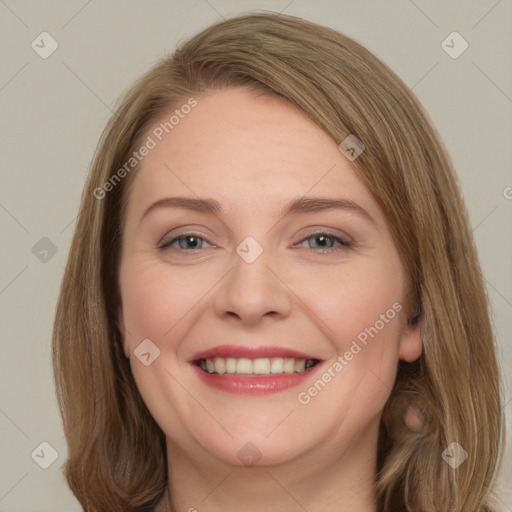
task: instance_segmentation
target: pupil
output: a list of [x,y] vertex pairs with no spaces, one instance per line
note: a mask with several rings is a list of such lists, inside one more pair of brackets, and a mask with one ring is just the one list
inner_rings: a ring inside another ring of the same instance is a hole
[[[322,246],[320,247],[325,247],[329,239],[325,236],[323,235],[319,235],[316,237],[317,243],[317,245]],[[318,240],[319,241],[321,242],[318,243]]]
[[188,248],[193,248],[193,249],[197,248],[198,241],[198,237],[192,236],[186,236],[185,239],[185,243]]

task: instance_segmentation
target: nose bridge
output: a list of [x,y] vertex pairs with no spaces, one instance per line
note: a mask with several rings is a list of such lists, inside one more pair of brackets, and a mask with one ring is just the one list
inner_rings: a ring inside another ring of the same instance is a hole
[[276,266],[276,255],[269,249],[263,248],[253,237],[248,237],[239,244],[232,256],[232,268],[223,283],[216,300],[216,310],[219,315],[234,314],[243,322],[252,323],[256,322],[268,313],[283,315],[289,315],[291,307],[291,301],[290,292],[276,276],[271,269]]

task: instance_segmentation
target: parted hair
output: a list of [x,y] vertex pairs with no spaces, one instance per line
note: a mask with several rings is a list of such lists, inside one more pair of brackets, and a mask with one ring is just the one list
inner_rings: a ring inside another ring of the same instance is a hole
[[[291,16],[260,12],[239,16],[216,23],[179,45],[174,52],[157,63],[123,95],[99,142],[86,183],[57,306],[52,344],[55,384],[69,452],[63,471],[69,486],[86,512],[136,512],[153,510],[166,491],[168,476],[164,435],[148,411],[138,391],[120,344],[121,335],[116,326],[119,303],[119,259],[128,193],[140,163],[100,197],[97,192],[130,158],[158,119],[195,96],[230,87],[253,87],[287,99],[339,144],[352,134],[364,143],[365,149],[351,165],[383,210],[408,278],[417,310],[424,352],[415,363],[399,363],[396,382],[382,414],[378,445],[378,463],[375,486],[379,512],[492,512],[493,484],[499,464],[503,439],[502,393],[487,296],[467,214],[450,158],[435,128],[416,97],[390,68],[356,41],[332,29]],[[419,405],[426,423],[421,434],[408,431],[401,420],[404,409],[411,402]],[[456,470],[443,460],[443,451],[455,441],[467,451],[467,458]]]

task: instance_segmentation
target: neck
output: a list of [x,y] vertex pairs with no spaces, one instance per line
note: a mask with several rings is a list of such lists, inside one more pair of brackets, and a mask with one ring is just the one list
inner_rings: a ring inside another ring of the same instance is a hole
[[157,512],[229,512],[242,509],[246,512],[259,512],[263,510],[270,512],[338,512],[346,510],[352,512],[377,512],[374,491],[376,472],[377,428],[372,429],[338,451],[330,444],[315,448],[295,459],[279,465],[244,467],[230,465],[211,457],[193,458],[170,440],[167,441],[169,488],[172,504],[167,496],[157,508]]

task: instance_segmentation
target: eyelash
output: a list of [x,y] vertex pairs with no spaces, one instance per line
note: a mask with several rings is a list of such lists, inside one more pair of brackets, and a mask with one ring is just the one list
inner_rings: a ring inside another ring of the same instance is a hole
[[[311,238],[322,236],[339,243],[343,249],[348,249],[352,247],[353,243],[350,241],[327,232],[319,231],[310,234],[293,247],[295,247]],[[176,242],[187,237],[194,237],[205,242],[209,243],[204,237],[192,232],[187,232],[175,237],[167,242],[163,242],[158,248],[162,250],[169,248]],[[324,249],[318,249],[310,248],[314,251],[322,254],[339,252],[339,249],[332,248]],[[180,249],[185,252],[191,252],[201,250],[199,249]],[[213,247],[216,247],[212,244]]]

